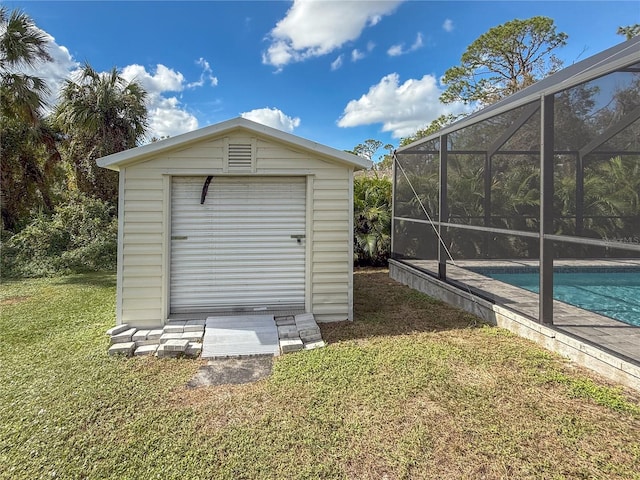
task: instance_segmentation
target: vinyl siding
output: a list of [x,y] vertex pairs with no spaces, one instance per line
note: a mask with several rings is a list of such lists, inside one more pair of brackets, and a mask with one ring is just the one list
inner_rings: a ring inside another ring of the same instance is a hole
[[349,231],[352,207],[349,203],[349,170],[341,167],[317,173],[314,184],[313,220],[314,240],[313,244],[311,280],[313,287],[313,305],[312,310],[318,321],[335,321],[349,319],[349,278],[351,271],[350,265],[352,260],[349,256],[349,249],[353,233]]
[[350,268],[349,247],[352,240],[352,234],[349,230],[352,208],[349,203],[349,169],[335,163],[313,158],[303,153],[299,153],[268,142],[257,140],[257,173],[268,173],[287,172],[295,168],[302,169],[313,175],[311,234],[312,238],[310,270],[307,274],[311,282],[311,310],[319,322],[339,321],[349,319],[349,282]]
[[171,176],[220,175],[226,174],[226,148],[229,143],[251,143],[256,153],[256,160],[249,175],[311,176],[308,213],[312,217],[307,219],[309,241],[307,278],[310,309],[320,322],[350,319],[351,258],[350,253],[352,234],[350,230],[352,211],[350,196],[351,169],[339,163],[313,157],[308,152],[294,150],[287,145],[266,139],[233,134],[199,143],[184,149],[162,154],[139,163],[130,165],[121,173],[125,176],[121,186],[122,203],[121,220],[121,279],[118,290],[118,322],[141,327],[159,326],[166,320],[168,313],[168,278],[170,214],[170,182],[166,180]]

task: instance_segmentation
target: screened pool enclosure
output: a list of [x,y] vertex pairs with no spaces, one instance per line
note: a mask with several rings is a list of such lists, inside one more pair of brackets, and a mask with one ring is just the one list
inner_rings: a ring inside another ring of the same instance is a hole
[[[399,149],[396,153],[393,196],[392,259],[481,296],[485,294],[493,300],[501,296],[519,295],[522,311],[539,322],[554,323],[554,298],[640,327],[640,38],[635,38],[571,66],[432,135]],[[516,290],[503,287],[499,295],[483,292],[484,279],[492,278],[519,286]],[[607,305],[598,311],[593,305]],[[519,281],[505,275],[521,276]]]

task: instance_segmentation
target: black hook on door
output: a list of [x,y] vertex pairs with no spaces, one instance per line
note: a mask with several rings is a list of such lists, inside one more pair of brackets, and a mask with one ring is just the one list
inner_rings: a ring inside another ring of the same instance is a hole
[[213,177],[213,176],[209,175],[206,179],[202,189],[200,205],[204,204],[208,190],[211,181]]

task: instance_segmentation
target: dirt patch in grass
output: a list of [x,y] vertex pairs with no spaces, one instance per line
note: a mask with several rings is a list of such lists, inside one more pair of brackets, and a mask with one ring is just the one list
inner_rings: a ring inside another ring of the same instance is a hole
[[271,372],[273,361],[273,356],[268,356],[262,355],[248,358],[241,358],[221,359],[208,361],[206,365],[201,366],[196,374],[187,384],[187,388],[195,388],[208,386],[252,383],[268,377]]
[[0,302],[0,306],[8,306],[13,305],[27,301],[30,297],[26,296],[13,296],[11,297],[3,298]]

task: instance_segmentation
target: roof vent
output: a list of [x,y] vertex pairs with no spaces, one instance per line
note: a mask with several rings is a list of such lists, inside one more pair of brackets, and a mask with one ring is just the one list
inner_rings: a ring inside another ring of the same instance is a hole
[[248,172],[252,171],[252,145],[250,144],[229,144],[228,149],[228,172]]

